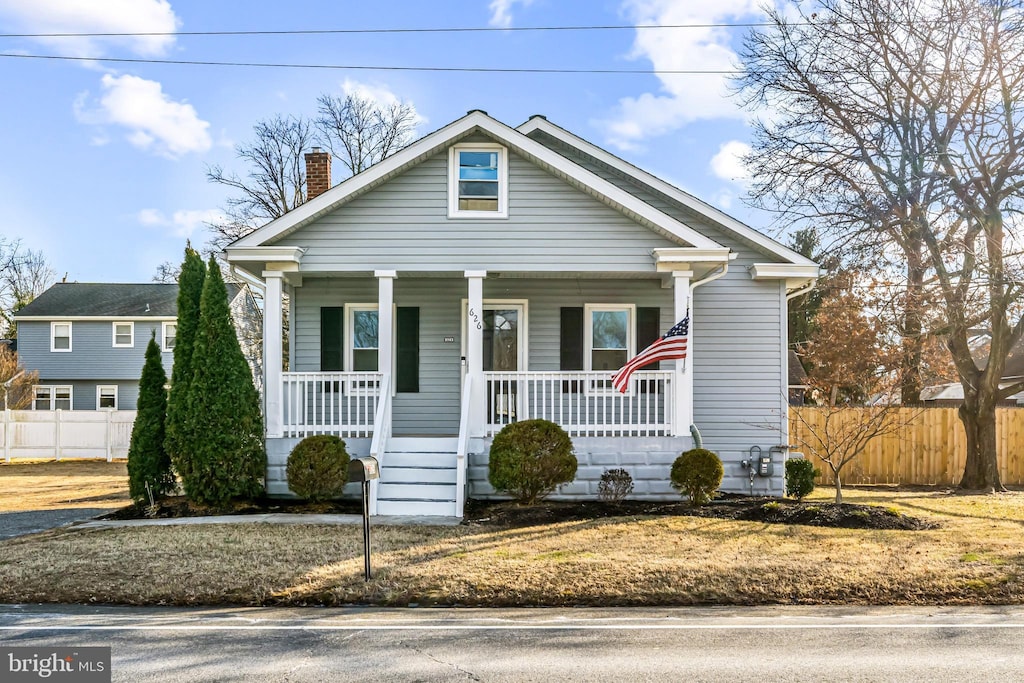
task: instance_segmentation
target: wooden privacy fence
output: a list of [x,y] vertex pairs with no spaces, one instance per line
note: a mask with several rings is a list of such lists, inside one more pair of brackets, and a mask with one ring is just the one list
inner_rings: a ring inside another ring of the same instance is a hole
[[[965,463],[966,435],[956,408],[901,408],[894,412],[893,420],[900,426],[895,432],[872,439],[860,454],[840,472],[845,484],[887,484],[956,485],[962,477]],[[1024,485],[1024,408],[998,408],[997,413],[997,452],[1001,481],[1007,485]],[[832,484],[832,476],[827,466],[809,452],[802,444],[822,436],[823,409],[809,406],[790,407],[790,442],[822,471],[819,484]],[[839,422],[838,430],[856,429],[868,408],[848,408],[831,418]]]
[[22,411],[4,410],[0,416],[0,457],[9,462],[13,459],[37,459],[104,458],[108,460],[127,457],[136,411]]

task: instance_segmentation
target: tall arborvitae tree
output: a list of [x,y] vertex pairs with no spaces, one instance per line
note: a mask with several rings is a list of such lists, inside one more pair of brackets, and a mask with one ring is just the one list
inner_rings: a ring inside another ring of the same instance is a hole
[[177,326],[171,384],[167,407],[166,449],[178,474],[184,478],[190,473],[190,448],[192,443],[189,433],[189,415],[185,407],[188,386],[192,373],[192,353],[200,315],[200,303],[206,272],[204,263],[198,252],[188,245],[185,250],[185,255],[179,278],[179,290],[177,302]]
[[262,492],[266,466],[263,423],[259,396],[253,384],[251,372],[241,351],[231,318],[224,283],[218,266],[211,256],[201,298],[201,314],[191,358],[192,376],[188,386],[185,405],[189,424],[191,470],[182,478],[186,494],[195,502],[218,505],[237,497],[252,497]]
[[147,483],[153,496],[158,497],[168,494],[175,486],[175,480],[171,470],[171,460],[165,448],[165,425],[167,398],[165,386],[167,379],[162,362],[161,351],[154,334],[149,341],[145,355],[145,362],[140,379],[136,418],[133,427],[128,455],[129,493],[134,500],[148,498]]

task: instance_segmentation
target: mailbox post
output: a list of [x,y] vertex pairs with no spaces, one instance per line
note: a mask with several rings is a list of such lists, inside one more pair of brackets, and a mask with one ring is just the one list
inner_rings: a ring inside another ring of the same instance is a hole
[[379,479],[379,463],[375,458],[371,457],[351,459],[349,466],[349,482],[361,482],[362,494],[364,558],[365,581],[369,581],[371,577],[370,548],[369,492],[370,482],[375,479]]

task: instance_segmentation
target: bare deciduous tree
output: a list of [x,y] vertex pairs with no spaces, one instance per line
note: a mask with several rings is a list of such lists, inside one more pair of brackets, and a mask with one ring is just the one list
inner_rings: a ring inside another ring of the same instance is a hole
[[0,347],[0,408],[19,410],[28,408],[32,401],[32,387],[38,383],[38,375],[36,371],[26,372],[19,364],[16,353],[12,352],[7,345],[3,343]]
[[319,141],[338,159],[346,166],[349,175],[355,175],[406,146],[412,139],[418,119],[414,106],[404,101],[383,105],[371,99],[353,93],[342,97],[323,94],[318,99],[319,116],[316,120]]
[[4,326],[0,333],[7,338],[15,336],[14,314],[48,288],[57,277],[40,250],[24,249],[18,240],[8,241],[0,237],[0,322]]
[[[1019,0],[818,0],[769,13],[771,28],[750,33],[741,55],[744,71],[737,85],[750,108],[770,108],[774,116],[757,124],[750,165],[755,177],[752,199],[793,225],[813,221],[864,263],[899,271],[904,286],[899,298],[904,400],[913,403],[920,394],[922,357],[929,336],[943,338],[951,352],[966,398],[959,413],[967,431],[967,455],[962,489],[1001,490],[995,451],[995,404],[1024,386],[999,386],[1008,352],[1024,332],[1017,212],[1024,187],[1024,37]],[[970,341],[979,325],[987,329],[993,341],[986,358],[974,358]]]

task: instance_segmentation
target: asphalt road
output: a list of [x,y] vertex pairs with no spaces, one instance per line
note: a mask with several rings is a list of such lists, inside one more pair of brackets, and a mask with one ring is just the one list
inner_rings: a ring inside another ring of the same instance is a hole
[[72,646],[111,645],[114,681],[631,681],[903,681],[1024,681],[1024,607],[974,608],[781,608],[460,610],[456,609],[152,609],[31,606],[0,606],[0,645]]
[[40,510],[0,513],[0,540],[37,532],[78,521],[86,520],[112,511],[108,508],[67,508],[54,510]]

